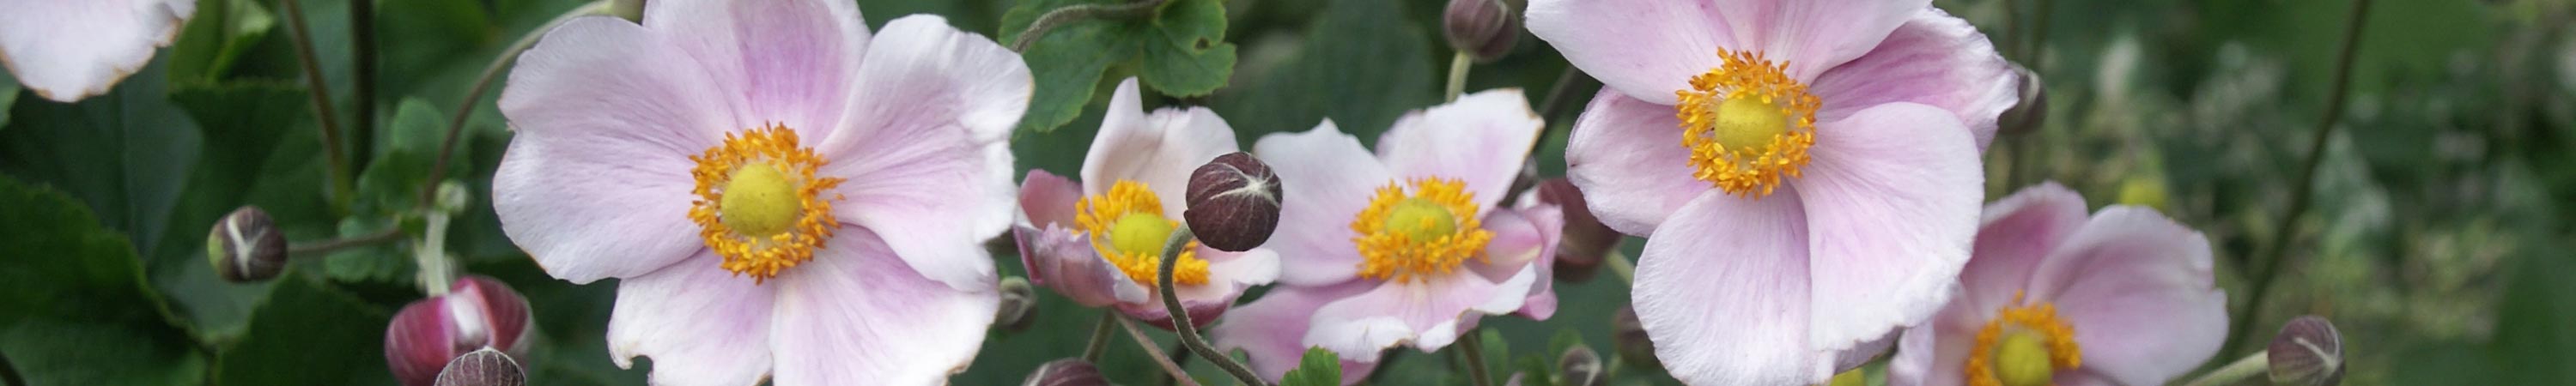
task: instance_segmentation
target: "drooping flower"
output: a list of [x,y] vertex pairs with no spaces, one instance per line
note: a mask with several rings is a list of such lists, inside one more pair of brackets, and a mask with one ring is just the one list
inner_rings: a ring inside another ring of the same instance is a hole
[[1254,152],[1270,162],[1285,188],[1279,224],[1268,246],[1282,257],[1280,282],[1261,298],[1230,313],[1211,332],[1222,350],[1248,350],[1254,369],[1273,382],[1294,366],[1308,347],[1322,347],[1336,352],[1345,363],[1345,382],[1357,381],[1372,369],[1382,350],[1404,344],[1427,352],[1447,346],[1487,315],[1519,313],[1543,320],[1554,312],[1554,298],[1545,285],[1561,219],[1553,206],[1500,207],[1542,124],[1518,90],[1497,90],[1467,95],[1452,103],[1405,115],[1378,140],[1375,154],[1327,120],[1309,132],[1272,134],[1256,143]]
[[1986,208],[1973,257],[1958,278],[1962,292],[1927,323],[1907,329],[1890,369],[1892,385],[2157,385],[2195,369],[2217,351],[2228,330],[2224,292],[2214,286],[2210,245],[2205,237],[2144,207],[2110,206],[2088,217],[2083,197],[2051,182],[2025,189]]
[[1941,305],[1967,256],[1983,191],[1979,153],[1992,136],[1997,115],[2015,103],[2013,74],[1984,37],[1967,23],[1929,6],[1929,0],[1867,1],[1845,0],[1533,0],[1527,13],[1530,30],[1564,54],[1573,65],[1606,84],[1574,125],[1568,146],[1569,175],[1601,222],[1623,233],[1648,237],[1633,290],[1638,312],[1667,370],[1691,384],[1820,384],[1839,368],[1837,357],[1928,316]]
[[638,355],[653,358],[651,382],[670,385],[727,384],[936,384],[970,363],[999,307],[994,267],[981,242],[1006,230],[1013,219],[1007,136],[1028,105],[1034,80],[1019,56],[984,37],[952,28],[936,15],[893,19],[872,36],[852,2],[811,0],[748,1],[658,0],[647,3],[642,25],[609,16],[570,20],[521,57],[499,102],[516,133],[494,178],[494,205],[506,234],[553,276],[576,283],[621,278],[606,338],[612,361],[624,368]]
[[[1020,202],[1029,222],[1013,228],[1022,249],[1022,260],[1033,280],[1088,306],[1109,306],[1149,324],[1170,328],[1172,318],[1155,287],[1165,242],[1181,224],[1186,205],[1183,198],[1193,171],[1214,158],[1238,151],[1232,128],[1207,108],[1167,108],[1147,114],[1142,108],[1136,80],[1131,78],[1117,86],[1100,130],[1083,163],[1080,185],[1040,170],[1031,170],[1023,183]],[[1270,283],[1279,273],[1279,257],[1263,247],[1232,253],[1193,242],[1175,264],[1175,292],[1194,324],[1202,326],[1217,319],[1247,287]]]
[[143,68],[159,47],[171,44],[195,10],[195,0],[0,0],[0,36],[0,64],[4,64],[18,81],[42,98],[68,103],[107,92],[115,83]]
[[384,340],[384,347],[389,368],[405,386],[429,386],[456,357],[481,349],[493,349],[525,358],[530,351],[525,341],[532,332],[533,319],[526,299],[506,284],[496,279],[482,276],[466,276],[455,279],[449,293],[412,302],[399,311],[388,325]]

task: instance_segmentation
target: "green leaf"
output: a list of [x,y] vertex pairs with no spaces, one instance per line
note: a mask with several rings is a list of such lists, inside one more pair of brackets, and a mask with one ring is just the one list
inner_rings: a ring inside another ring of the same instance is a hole
[[277,18],[257,1],[243,0],[202,0],[197,3],[195,14],[166,54],[171,58],[170,77],[184,81],[214,81],[222,79],[239,59],[270,32],[276,23]]
[[391,384],[391,375],[383,358],[383,333],[391,318],[385,311],[370,305],[357,297],[302,274],[291,273],[279,277],[240,340],[223,348],[214,373],[216,385],[336,385]]
[[1280,386],[1337,386],[1341,384],[1342,373],[1338,356],[1331,351],[1318,347],[1309,349],[1303,356],[1298,367],[1287,372],[1280,381]]
[[1308,130],[1329,117],[1343,131],[1372,142],[1406,110],[1427,107],[1439,101],[1435,80],[1442,77],[1433,69],[1429,39],[1404,14],[1404,9],[1394,2],[1367,0],[1337,0],[1328,5],[1320,17],[1311,22],[1293,59],[1263,74],[1246,74],[1252,80],[1218,95],[1211,106],[1238,130],[1238,138],[1252,139],[1266,133]]
[[[404,227],[408,235],[418,235],[420,218],[415,211],[422,190],[431,183],[428,179],[446,131],[444,115],[423,100],[406,99],[399,105],[384,134],[378,137],[374,158],[358,179],[353,215],[339,222],[337,237],[359,237],[378,233],[396,226]],[[326,275],[334,280],[381,282],[408,285],[414,279],[409,242],[395,242],[340,251],[325,259]],[[460,139],[456,157],[449,160],[448,179],[472,174],[470,143]]]
[[[173,228],[147,256],[146,265],[155,285],[169,293],[200,332],[220,336],[235,332],[247,318],[258,296],[269,291],[263,283],[229,283],[218,278],[206,259],[204,230],[232,210],[245,204],[264,207],[280,225],[327,223],[327,217],[316,218],[317,211],[297,209],[328,207],[320,195],[319,169],[298,173],[269,172],[268,165],[280,163],[315,164],[321,160],[311,152],[279,151],[289,138],[304,138],[302,144],[313,145],[311,137],[292,137],[289,132],[311,133],[310,110],[303,87],[285,83],[239,82],[225,84],[181,86],[171,93],[172,102],[193,116],[205,141],[201,153],[188,174],[182,195],[166,217]],[[283,186],[283,191],[302,195],[254,194],[262,186]]]
[[[165,63],[157,61],[115,86],[110,93],[69,104],[47,102],[15,104],[11,130],[0,131],[0,172],[36,185],[49,185],[80,200],[106,228],[127,234],[141,251],[153,251],[167,227],[166,216],[177,200],[202,141],[195,122],[166,99]],[[179,233],[202,233],[203,229],[178,229]]]
[[18,96],[21,86],[8,71],[0,71],[0,129],[6,129],[10,120],[10,111]]
[[1164,4],[1154,23],[1153,34],[1160,38],[1142,42],[1142,70],[1139,74],[1144,85],[1174,96],[1187,97],[1205,95],[1225,85],[1236,62],[1236,46],[1224,41],[1226,25],[1223,4],[1218,0],[1177,0]]
[[[1105,83],[1103,76],[1114,68],[1137,70],[1144,86],[1166,94],[1180,96],[1205,95],[1227,84],[1235,64],[1235,46],[1223,41],[1227,23],[1222,0],[1174,0],[1155,9],[1152,17],[1082,20],[1059,26],[1033,42],[1023,55],[1037,81],[1033,101],[1018,130],[1045,132],[1068,123],[1091,102]],[[1115,4],[1125,0],[1023,0],[1004,13],[1001,43],[1011,44],[1042,15],[1067,6]]]
[[13,179],[0,177],[0,208],[0,243],[12,252],[0,257],[0,352],[10,353],[12,364],[33,384],[183,385],[200,383],[205,361],[187,332],[173,324],[171,314],[160,295],[145,284],[142,267],[127,239],[102,227],[89,211],[63,192],[32,186]]

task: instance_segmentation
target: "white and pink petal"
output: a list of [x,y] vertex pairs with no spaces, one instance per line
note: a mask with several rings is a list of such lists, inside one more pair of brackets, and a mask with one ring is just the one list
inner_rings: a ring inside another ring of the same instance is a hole
[[859,229],[845,228],[822,249],[829,252],[774,279],[777,292],[772,333],[764,342],[775,351],[775,383],[785,385],[865,384],[932,385],[945,383],[948,376],[964,370],[972,361],[996,315],[1000,297],[995,287],[959,289],[916,273],[875,235]]
[[1983,198],[1983,167],[1970,137],[1951,114],[1931,106],[1909,103],[1889,103],[1819,127],[1804,176],[1789,183],[1797,188],[1809,228],[1807,248],[1810,258],[1812,309],[1808,344],[1821,350],[1841,350],[1886,333],[1889,329],[1921,322],[1952,297],[1958,275],[1969,258]]

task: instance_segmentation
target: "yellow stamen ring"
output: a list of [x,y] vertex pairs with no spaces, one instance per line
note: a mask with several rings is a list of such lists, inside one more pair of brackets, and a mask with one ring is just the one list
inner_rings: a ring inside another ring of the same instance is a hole
[[[1164,215],[1160,198],[1142,183],[1130,180],[1118,180],[1104,194],[1084,197],[1077,202],[1076,223],[1088,232],[1092,246],[1099,255],[1126,274],[1130,279],[1149,288],[1156,286],[1163,248],[1171,234],[1181,224]],[[1198,242],[1192,241],[1184,248],[1175,264],[1174,279],[1175,284],[1194,285],[1206,284],[1210,279],[1209,262],[1195,257]]]
[[1822,101],[1808,92],[1806,87],[1785,75],[1786,62],[1774,63],[1755,53],[1719,50],[1722,64],[1690,79],[1691,89],[1677,91],[1676,114],[1683,132],[1682,145],[1689,149],[1695,177],[1729,193],[1757,198],[1770,194],[1783,177],[1799,177],[1801,168],[1809,161],[1807,150],[1814,145],[1815,114]]
[[1363,257],[1357,272],[1362,277],[1394,281],[1425,281],[1432,275],[1452,272],[1470,258],[1485,261],[1484,247],[1493,237],[1492,233],[1481,228],[1473,193],[1466,191],[1462,181],[1448,179],[1425,178],[1412,181],[1413,192],[1408,196],[1402,182],[1391,182],[1378,189],[1370,204],[1356,216],[1350,227],[1360,235],[1352,239]]
[[2081,349],[2075,339],[2072,326],[2056,315],[2053,304],[2045,303],[2023,305],[2020,294],[2016,294],[2013,305],[1998,311],[1997,315],[1979,330],[1964,369],[1967,382],[1972,386],[2016,386],[2049,384],[2052,372],[2076,368],[2082,365]]
[[690,171],[696,182],[692,192],[697,196],[687,215],[702,228],[700,233],[706,245],[723,258],[722,267],[739,275],[750,275],[758,283],[777,276],[779,272],[809,260],[833,234],[839,223],[832,213],[832,202],[842,198],[835,194],[826,199],[825,193],[844,180],[840,178],[819,178],[814,174],[826,161],[809,148],[801,146],[795,130],[779,125],[728,133],[722,143],[690,158],[697,165]]

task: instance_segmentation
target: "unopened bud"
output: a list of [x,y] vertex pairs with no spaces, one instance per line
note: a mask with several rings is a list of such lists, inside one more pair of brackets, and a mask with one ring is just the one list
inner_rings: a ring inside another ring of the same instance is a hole
[[2046,92],[2044,82],[2036,72],[2015,62],[2011,67],[2018,79],[2018,103],[2005,111],[1998,118],[1998,135],[2003,136],[2019,135],[2036,131],[2044,122],[2047,106]]
[[510,354],[515,358],[524,358],[527,350],[522,343],[531,331],[532,320],[526,299],[500,281],[484,276],[467,276],[456,280],[448,294],[427,298],[411,303],[398,312],[387,329],[384,342],[386,359],[395,376],[406,386],[433,385],[441,370],[460,355],[488,348]]
[[1185,220],[1200,242],[1212,248],[1233,252],[1249,250],[1265,243],[1277,226],[1283,190],[1281,182],[1268,166],[1248,153],[1236,152],[1218,157],[1193,171],[1186,195]]
[[1649,368],[1660,368],[1660,362],[1656,355],[1654,345],[1644,329],[1632,306],[1622,306],[1612,318],[1614,344],[1620,355],[1638,366]]
[[1015,276],[1003,279],[999,285],[1001,298],[998,309],[995,324],[1009,331],[1024,331],[1031,326],[1036,319],[1037,299],[1033,288],[1025,278]]
[[2344,372],[2340,336],[2335,327],[2324,318],[2311,315],[2296,317],[2287,323],[2267,348],[2269,378],[2274,384],[2285,385],[2330,386],[2339,384]]
[[1024,381],[1022,386],[1104,386],[1109,384],[1095,366],[1079,359],[1062,359],[1043,364],[1037,369],[1030,373]]
[[1607,254],[1614,250],[1623,235],[1601,223],[1595,215],[1589,211],[1585,198],[1576,186],[1566,179],[1556,178],[1540,182],[1535,186],[1537,201],[1557,206],[1562,214],[1561,240],[1555,254],[1554,276],[1568,282],[1579,283],[1587,281],[1594,277]]
[[1526,378],[1529,376],[1524,372],[1515,372],[1510,374],[1503,384],[1503,386],[1522,386],[1527,385]]
[[526,374],[523,366],[507,354],[487,347],[460,356],[450,362],[436,375],[435,386],[522,386],[526,384]]
[[1491,61],[1509,53],[1519,36],[1520,20],[1513,15],[1509,5],[1502,0],[1449,0],[1443,16],[1444,35],[1453,49],[1470,54],[1479,61]]
[[262,281],[275,277],[286,265],[288,245],[282,232],[277,229],[272,218],[262,210],[254,206],[244,206],[219,219],[210,232],[207,244],[209,261],[221,277],[231,282],[249,282]]
[[1599,386],[1605,383],[1603,363],[1601,357],[1587,346],[1575,345],[1570,347],[1559,359],[1557,363],[1560,381],[1554,384],[1564,386]]

